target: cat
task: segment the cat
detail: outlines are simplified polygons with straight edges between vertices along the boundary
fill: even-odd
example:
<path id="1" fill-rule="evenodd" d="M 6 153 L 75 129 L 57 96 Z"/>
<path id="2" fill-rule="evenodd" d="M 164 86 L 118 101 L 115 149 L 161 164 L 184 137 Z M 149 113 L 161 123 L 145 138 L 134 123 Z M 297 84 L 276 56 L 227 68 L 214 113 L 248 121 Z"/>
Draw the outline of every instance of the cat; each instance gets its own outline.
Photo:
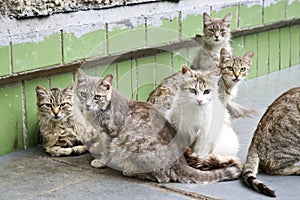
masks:
<path id="1" fill-rule="evenodd" d="M 174 181 L 185 183 L 210 183 L 218 181 L 235 179 L 240 175 L 240 167 L 236 164 L 209 171 L 204 171 L 192 168 L 186 162 L 180 142 L 176 137 L 176 132 L 161 113 L 150 103 L 134 101 L 129 99 L 112 87 L 113 76 L 110 74 L 103 78 L 103 79 L 86 75 L 81 69 L 78 69 L 77 90 L 77 96 L 81 113 L 88 122 L 97 130 L 101 140 L 104 140 L 102 149 L 99 148 L 101 158 L 96 159 L 91 163 L 95 167 L 100 167 L 107 166 L 122 171 L 123 175 L 133 177 L 159 182 L 169 182 Z M 86 139 L 86 136 L 81 137 Z"/>
<path id="2" fill-rule="evenodd" d="M 53 156 L 60 156 L 77 155 L 85 153 L 87 150 L 81 141 L 76 130 L 76 126 L 73 117 L 73 86 L 69 86 L 63 90 L 58 88 L 54 88 L 47 90 L 42 87 L 38 85 L 36 88 L 37 101 L 38 113 L 38 122 L 39 130 L 41 134 L 43 140 L 42 145 L 46 152 Z"/>
<path id="3" fill-rule="evenodd" d="M 193 152 L 197 153 L 200 157 L 204 157 L 210 154 L 218 154 L 236 156 L 239 148 L 239 143 L 238 138 L 232 127 L 229 114 L 226 110 L 225 106 L 221 103 L 216 93 L 217 87 L 217 83 L 219 78 L 218 71 L 207 72 L 200 72 L 196 73 L 186 66 L 182 66 L 182 74 L 186 76 L 181 81 L 179 85 L 179 89 L 170 110 L 167 114 L 167 119 L 176 130 L 180 141 L 182 141 L 184 146 L 192 147 Z"/>
<path id="4" fill-rule="evenodd" d="M 211 18 L 206 12 L 203 15 L 204 32 L 204 36 L 200 37 L 199 41 L 201 48 L 193 62 L 193 66 L 190 67 L 195 70 L 206 70 L 211 71 L 217 69 L 219 64 L 220 56 L 220 50 L 222 47 L 227 49 L 231 53 L 230 38 L 230 29 L 231 13 L 228 13 L 223 19 Z M 147 100 L 156 106 L 162 113 L 166 113 L 170 108 L 175 96 L 178 89 L 178 82 L 181 78 L 182 72 L 178 72 L 164 79 L 159 86 L 156 87 L 149 95 Z"/>
<path id="5" fill-rule="evenodd" d="M 242 179 L 246 185 L 259 192 L 271 197 L 276 197 L 275 192 L 269 188 L 262 182 L 255 177 L 259 169 L 262 170 L 268 174 L 283 175 L 300 175 L 300 166 L 295 166 L 294 164 L 300 161 L 300 86 L 289 90 L 276 99 L 268 108 L 262 117 L 254 133 L 248 152 L 247 157 L 242 176 Z"/>
<path id="6" fill-rule="evenodd" d="M 236 119 L 234 118 L 249 117 L 256 113 L 256 110 L 246 108 L 238 104 L 233 101 L 237 96 L 238 88 L 239 83 L 245 79 L 248 74 L 249 69 L 250 70 L 254 53 L 252 52 L 246 53 L 243 57 L 237 56 L 233 56 L 223 47 L 220 52 L 220 60 L 219 67 L 221 71 L 221 77 L 218 82 L 218 91 L 219 97 L 222 102 L 227 108 L 230 114 L 231 118 Z"/>
<path id="7" fill-rule="evenodd" d="M 223 19 L 217 18 L 211 18 L 209 14 L 205 13 L 203 15 L 203 28 L 204 36 L 196 37 L 197 41 L 200 45 L 200 48 L 197 54 L 192 63 L 191 69 L 196 70 L 212 70 L 218 67 L 220 59 L 220 52 L 221 48 L 225 48 L 230 54 L 232 50 L 230 42 L 231 34 L 230 26 L 232 17 L 231 13 L 228 13 Z"/>

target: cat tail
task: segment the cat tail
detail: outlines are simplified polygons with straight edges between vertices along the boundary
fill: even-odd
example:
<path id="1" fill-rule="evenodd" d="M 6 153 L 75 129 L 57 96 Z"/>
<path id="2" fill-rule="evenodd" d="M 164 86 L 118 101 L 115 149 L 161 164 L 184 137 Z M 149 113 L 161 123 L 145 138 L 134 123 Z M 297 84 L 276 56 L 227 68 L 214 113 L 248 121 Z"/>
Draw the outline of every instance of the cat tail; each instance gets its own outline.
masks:
<path id="1" fill-rule="evenodd" d="M 229 101 L 226 107 L 232 119 L 243 118 L 247 117 L 251 117 L 256 114 L 257 114 L 257 111 L 253 109 L 250 109 L 240 105 L 239 104 L 232 101 Z"/>
<path id="2" fill-rule="evenodd" d="M 240 167 L 234 165 L 230 165 L 221 167 L 217 167 L 215 168 L 211 167 L 211 170 L 203 170 L 194 168 L 188 165 L 186 161 L 185 157 L 182 157 L 182 162 L 178 163 L 178 165 L 174 166 L 175 172 L 178 171 L 177 175 L 177 179 L 179 182 L 186 183 L 191 183 L 189 182 L 197 183 L 201 183 L 205 184 L 217 182 L 221 181 L 238 179 L 240 176 L 242 171 Z M 214 160 L 209 160 L 204 159 L 205 163 L 205 166 L 211 166 L 215 165 Z"/>
<path id="3" fill-rule="evenodd" d="M 202 159 L 195 153 L 193 153 L 191 149 L 187 148 L 184 153 L 184 156 L 186 160 L 189 165 L 190 166 L 196 169 L 208 171 L 209 170 L 220 169 L 228 167 L 236 167 L 242 170 L 242 163 L 239 158 L 233 155 L 227 155 L 211 154 L 206 157 Z"/>
<path id="4" fill-rule="evenodd" d="M 275 192 L 275 191 L 266 186 L 263 182 L 258 179 L 257 179 L 256 175 L 258 170 L 259 164 L 259 157 L 257 153 L 256 147 L 255 145 L 251 145 L 249 149 L 246 162 L 244 166 L 244 169 L 242 173 L 242 179 L 245 184 L 254 190 L 258 192 L 266 195 L 270 197 L 276 197 Z M 250 153 L 251 151 L 251 155 Z"/>

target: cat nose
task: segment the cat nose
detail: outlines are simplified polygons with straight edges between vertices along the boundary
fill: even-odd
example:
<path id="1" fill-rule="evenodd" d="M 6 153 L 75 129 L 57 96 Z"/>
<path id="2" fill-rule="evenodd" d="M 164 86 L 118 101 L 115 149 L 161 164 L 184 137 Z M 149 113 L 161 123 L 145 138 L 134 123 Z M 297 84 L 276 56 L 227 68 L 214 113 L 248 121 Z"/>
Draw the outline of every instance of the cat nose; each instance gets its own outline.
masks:
<path id="1" fill-rule="evenodd" d="M 92 105 L 86 104 L 86 109 L 89 110 L 91 106 Z"/>
<path id="2" fill-rule="evenodd" d="M 201 106 L 202 100 L 197 100 L 199 106 L 200 104 Z"/>

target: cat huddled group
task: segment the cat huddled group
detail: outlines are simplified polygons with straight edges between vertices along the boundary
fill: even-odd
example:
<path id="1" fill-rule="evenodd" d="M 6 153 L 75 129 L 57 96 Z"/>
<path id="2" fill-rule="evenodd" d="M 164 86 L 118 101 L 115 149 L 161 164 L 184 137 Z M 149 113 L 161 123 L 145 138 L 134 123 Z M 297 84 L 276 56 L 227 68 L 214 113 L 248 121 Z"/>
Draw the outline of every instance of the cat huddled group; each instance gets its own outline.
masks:
<path id="1" fill-rule="evenodd" d="M 231 13 L 220 19 L 212 18 L 205 12 L 203 16 L 204 34 L 199 40 L 200 48 L 191 68 L 183 65 L 182 70 L 164 79 L 160 85 L 151 92 L 147 102 L 132 101 L 122 94 L 112 86 L 113 78 L 111 74 L 101 78 L 89 76 L 78 68 L 78 72 L 76 93 L 73 93 L 73 87 L 68 87 L 63 90 L 56 88 L 46 90 L 40 86 L 36 86 L 39 126 L 45 150 L 53 156 L 64 156 L 84 153 L 88 150 L 95 158 L 90 165 L 98 168 L 106 166 L 122 171 L 124 175 L 160 182 L 168 182 L 175 181 L 185 183 L 211 183 L 219 181 L 238 179 L 242 172 L 242 165 L 237 155 L 239 148 L 239 141 L 232 125 L 232 120 L 241 117 L 248 117 L 255 114 L 255 110 L 246 108 L 234 102 L 237 92 L 239 83 L 245 79 L 250 68 L 253 56 L 252 51 L 240 57 L 231 55 L 230 30 Z M 246 172 L 245 182 L 257 190 L 272 196 L 272 194 L 263 191 L 271 190 L 255 178 L 256 172 Z"/>

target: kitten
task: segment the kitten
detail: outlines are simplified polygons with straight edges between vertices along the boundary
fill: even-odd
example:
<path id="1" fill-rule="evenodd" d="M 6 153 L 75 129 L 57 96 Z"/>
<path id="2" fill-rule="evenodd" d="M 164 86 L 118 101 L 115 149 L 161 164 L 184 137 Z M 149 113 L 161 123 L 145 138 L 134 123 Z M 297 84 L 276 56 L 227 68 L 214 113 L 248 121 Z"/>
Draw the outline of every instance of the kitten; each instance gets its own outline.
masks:
<path id="1" fill-rule="evenodd" d="M 219 76 L 216 76 L 216 71 L 208 72 L 195 73 L 185 66 L 182 69 L 182 75 L 186 74 L 184 79 L 181 80 L 180 87 L 170 110 L 167 114 L 167 118 L 171 124 L 176 130 L 180 141 L 182 141 L 184 146 L 188 146 L 192 148 L 193 152 L 197 153 L 200 157 L 204 157 L 211 153 L 215 154 L 232 155 L 236 156 L 238 151 L 239 145 L 238 139 L 232 127 L 229 115 L 224 106 L 218 98 L 216 93 L 217 83 Z"/>
<path id="2" fill-rule="evenodd" d="M 203 13 L 203 23 L 204 27 L 203 28 L 204 36 L 200 36 L 198 40 L 200 44 L 200 48 L 194 60 L 193 60 L 191 68 L 195 70 L 212 70 L 218 67 L 220 59 L 220 52 L 221 48 L 224 48 L 231 53 L 232 50 L 230 42 L 230 25 L 232 16 L 229 12 L 223 19 L 215 18 L 211 18 L 207 13 Z"/>
<path id="3" fill-rule="evenodd" d="M 256 176 L 258 169 L 262 170 L 268 174 L 283 175 L 291 175 L 293 174 L 300 175 L 300 166 L 295 166 L 294 164 L 300 161 L 300 87 L 296 87 L 286 92 L 274 101 L 268 108 L 258 124 L 257 128 L 255 131 L 248 151 L 247 158 L 244 168 L 242 178 L 245 183 L 250 187 L 255 190 L 271 197 L 276 197 L 275 192 L 267 187 L 264 183 L 257 179 Z"/>
<path id="4" fill-rule="evenodd" d="M 246 76 L 247 76 L 251 66 L 252 60 L 254 53 L 250 52 L 246 54 L 242 57 L 235 56 L 231 56 L 229 52 L 226 49 L 222 48 L 220 52 L 220 60 L 219 67 L 221 71 L 221 77 L 218 82 L 218 91 L 219 97 L 222 102 L 227 108 L 232 118 L 248 117 L 257 112 L 251 109 L 246 108 L 238 104 L 233 101 L 237 95 L 239 83 L 244 80 Z"/>
<path id="5" fill-rule="evenodd" d="M 42 147 L 52 156 L 60 156 L 77 155 L 82 154 L 86 152 L 86 147 L 81 143 L 80 139 L 76 130 L 76 126 L 73 117 L 73 86 L 67 87 L 66 89 L 62 90 L 58 88 L 52 88 L 51 90 L 47 90 L 40 86 L 36 86 L 37 101 L 38 111 L 38 122 L 39 128 L 43 141 Z"/>
<path id="6" fill-rule="evenodd" d="M 225 166 L 224 168 L 208 171 L 202 171 L 191 167 L 187 164 L 182 151 L 182 147 L 179 140 L 177 139 L 175 131 L 164 117 L 152 104 L 145 102 L 132 101 L 113 88 L 112 83 L 113 75 L 108 75 L 102 79 L 88 76 L 79 68 L 78 75 L 77 95 L 80 103 L 78 106 L 84 109 L 82 113 L 87 120 L 103 137 L 100 137 L 104 144 L 101 150 L 102 158 L 94 160 L 93 165 L 99 164 L 99 167 L 108 166 L 122 171 L 124 175 L 160 182 L 165 182 L 176 181 L 184 183 L 210 183 L 218 181 L 233 179 L 239 177 L 240 169 L 238 165 Z"/>

